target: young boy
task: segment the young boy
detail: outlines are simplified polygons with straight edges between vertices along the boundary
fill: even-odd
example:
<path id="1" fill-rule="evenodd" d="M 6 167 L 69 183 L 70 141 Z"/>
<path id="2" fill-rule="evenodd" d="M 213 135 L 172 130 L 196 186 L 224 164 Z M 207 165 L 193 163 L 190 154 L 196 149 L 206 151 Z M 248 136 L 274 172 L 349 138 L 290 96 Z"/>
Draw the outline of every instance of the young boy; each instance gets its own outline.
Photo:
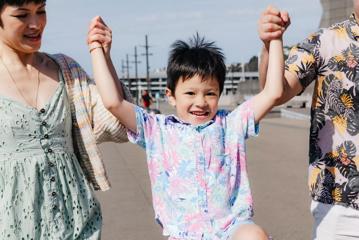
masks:
<path id="1" fill-rule="evenodd" d="M 110 73 L 99 41 L 90 43 L 90 49 L 93 63 L 94 77 L 105 107 L 128 128 L 130 141 L 139 145 L 146 149 L 149 172 L 152 189 L 153 203 L 157 222 L 163 227 L 163 234 L 171 239 L 205 239 L 264 240 L 268 238 L 262 229 L 252 222 L 252 198 L 249 186 L 246 167 L 245 139 L 258 133 L 257 124 L 274 105 L 277 99 L 281 97 L 283 90 L 282 76 L 283 72 L 283 56 L 281 39 L 271 41 L 267 84 L 263 91 L 231 112 L 218 109 L 218 101 L 224 85 L 226 69 L 222 52 L 212 42 L 208 42 L 196 35 L 189 43 L 177 41 L 172 45 L 167 70 L 167 87 L 166 94 L 170 104 L 176 108 L 177 116 L 153 115 L 147 113 L 144 109 L 124 100 L 122 90 Z"/>

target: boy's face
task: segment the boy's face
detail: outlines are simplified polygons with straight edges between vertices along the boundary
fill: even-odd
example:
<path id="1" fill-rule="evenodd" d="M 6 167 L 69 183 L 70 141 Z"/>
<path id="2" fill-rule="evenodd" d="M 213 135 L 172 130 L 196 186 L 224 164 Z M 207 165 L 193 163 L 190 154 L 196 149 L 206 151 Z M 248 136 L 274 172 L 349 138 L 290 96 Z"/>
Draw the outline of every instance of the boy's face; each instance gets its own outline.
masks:
<path id="1" fill-rule="evenodd" d="M 218 107 L 218 103 L 220 95 L 219 86 L 218 81 L 214 78 L 208 78 L 204 79 L 197 75 L 183 81 L 183 77 L 179 79 L 174 94 L 167 88 L 166 93 L 169 99 L 169 103 L 176 108 L 177 115 L 180 119 L 193 125 L 202 124 L 212 119 L 216 114 Z"/>

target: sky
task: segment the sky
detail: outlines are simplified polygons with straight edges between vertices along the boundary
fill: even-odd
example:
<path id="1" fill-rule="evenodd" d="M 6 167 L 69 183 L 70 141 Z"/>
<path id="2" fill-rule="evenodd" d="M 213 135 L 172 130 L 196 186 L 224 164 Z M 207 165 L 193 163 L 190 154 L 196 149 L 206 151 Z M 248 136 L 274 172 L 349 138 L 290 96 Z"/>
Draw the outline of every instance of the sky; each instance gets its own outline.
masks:
<path id="1" fill-rule="evenodd" d="M 148 35 L 151 56 L 149 58 L 150 71 L 166 67 L 170 45 L 176 40 L 187 40 L 197 32 L 211 41 L 215 41 L 218 47 L 222 48 L 226 58 L 226 64 L 246 62 L 253 56 L 259 54 L 262 46 L 257 30 L 257 23 L 262 11 L 269 5 L 288 11 L 291 17 L 292 24 L 287 31 L 284 38 L 284 44 L 290 46 L 302 40 L 309 34 L 318 28 L 322 12 L 320 0 L 185 0 L 71 0 L 47 0 L 47 7 L 48 24 L 43 37 L 42 51 L 50 53 L 64 53 L 77 60 L 90 75 L 92 74 L 90 57 L 86 43 L 86 36 L 91 19 L 95 16 L 100 15 L 113 30 L 113 41 L 111 53 L 114 64 L 120 75 L 122 71 L 121 63 L 129 54 L 130 68 L 130 76 L 134 76 L 134 49 L 135 45 L 141 62 L 138 66 L 139 74 L 145 74 L 146 68 L 144 53 L 145 35 Z"/>

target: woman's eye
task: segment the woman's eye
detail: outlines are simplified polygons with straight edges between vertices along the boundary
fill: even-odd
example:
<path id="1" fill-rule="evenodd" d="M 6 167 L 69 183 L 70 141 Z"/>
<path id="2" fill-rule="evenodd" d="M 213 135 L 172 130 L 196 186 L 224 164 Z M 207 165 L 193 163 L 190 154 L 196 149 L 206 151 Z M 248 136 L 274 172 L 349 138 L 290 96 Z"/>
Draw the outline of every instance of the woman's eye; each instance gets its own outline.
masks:
<path id="1" fill-rule="evenodd" d="M 27 14 L 18 14 L 20 15 L 15 15 L 12 17 L 21 18 L 26 18 L 27 16 Z"/>

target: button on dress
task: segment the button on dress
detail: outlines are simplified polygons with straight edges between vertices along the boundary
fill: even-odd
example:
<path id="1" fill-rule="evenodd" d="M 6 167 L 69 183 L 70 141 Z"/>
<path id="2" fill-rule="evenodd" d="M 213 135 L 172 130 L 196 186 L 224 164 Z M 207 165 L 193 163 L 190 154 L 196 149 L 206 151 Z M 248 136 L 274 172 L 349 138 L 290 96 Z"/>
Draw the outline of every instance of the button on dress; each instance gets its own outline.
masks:
<path id="1" fill-rule="evenodd" d="M 72 123 L 70 106 L 62 76 L 58 88 L 46 106 L 40 110 L 26 105 L 4 96 L 0 96 L 0 239 L 4 240 L 11 239 L 24 239 L 28 240 L 47 239 L 100 239 L 102 221 L 100 206 L 83 173 L 73 149 L 72 134 Z"/>

